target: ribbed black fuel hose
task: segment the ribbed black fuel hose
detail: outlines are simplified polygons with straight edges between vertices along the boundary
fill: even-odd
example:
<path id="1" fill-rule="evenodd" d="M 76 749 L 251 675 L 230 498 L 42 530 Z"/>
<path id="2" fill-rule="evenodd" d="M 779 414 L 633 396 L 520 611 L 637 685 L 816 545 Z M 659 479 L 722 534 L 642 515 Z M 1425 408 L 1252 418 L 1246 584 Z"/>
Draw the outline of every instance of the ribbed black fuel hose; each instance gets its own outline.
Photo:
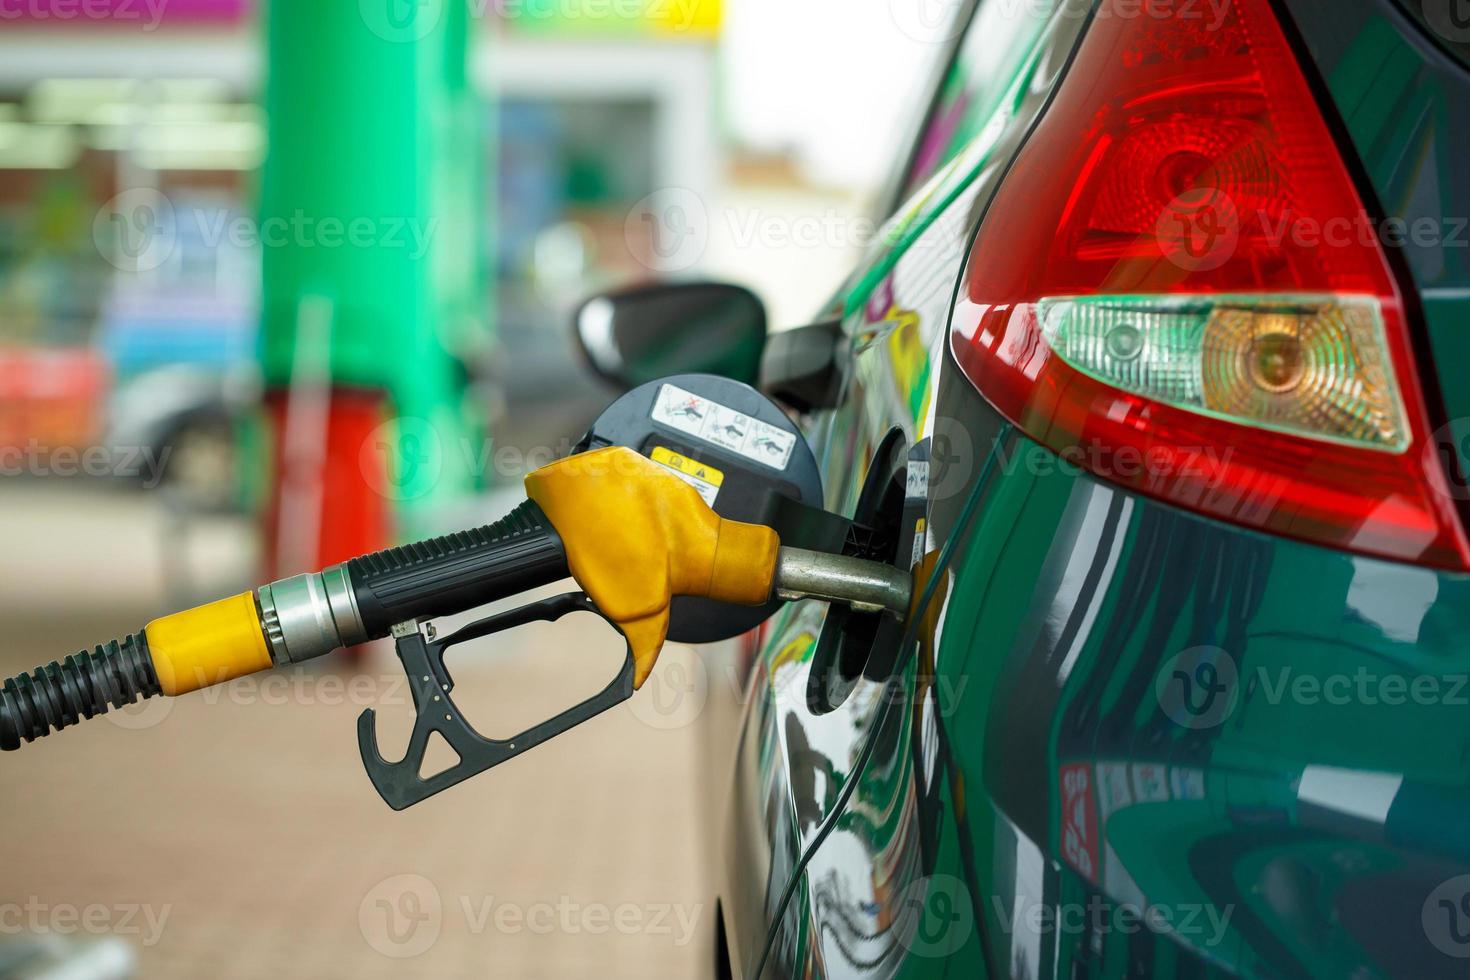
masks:
<path id="1" fill-rule="evenodd" d="M 0 750 L 13 751 L 23 744 L 106 712 L 162 693 L 142 631 L 124 639 L 99 646 L 89 653 L 85 651 L 6 681 L 0 691 Z"/>

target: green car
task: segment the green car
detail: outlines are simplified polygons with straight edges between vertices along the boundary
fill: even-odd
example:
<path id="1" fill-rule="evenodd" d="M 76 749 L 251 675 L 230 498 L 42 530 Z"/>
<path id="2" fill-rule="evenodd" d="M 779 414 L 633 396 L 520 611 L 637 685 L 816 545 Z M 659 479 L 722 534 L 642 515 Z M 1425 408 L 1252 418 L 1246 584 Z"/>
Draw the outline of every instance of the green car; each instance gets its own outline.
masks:
<path id="1" fill-rule="evenodd" d="M 959 10 L 932 103 L 904 163 L 881 236 L 818 325 L 773 337 L 764 385 L 798 407 L 824 473 L 828 507 L 892 534 L 895 562 L 916 568 L 926 604 L 909 632 L 810 602 L 790 605 L 765 626 L 751 664 L 723 848 L 717 971 L 724 977 L 1464 977 L 1470 974 L 1470 420 L 1470 167 L 1470 9 L 1455 0 L 977 0 Z"/>

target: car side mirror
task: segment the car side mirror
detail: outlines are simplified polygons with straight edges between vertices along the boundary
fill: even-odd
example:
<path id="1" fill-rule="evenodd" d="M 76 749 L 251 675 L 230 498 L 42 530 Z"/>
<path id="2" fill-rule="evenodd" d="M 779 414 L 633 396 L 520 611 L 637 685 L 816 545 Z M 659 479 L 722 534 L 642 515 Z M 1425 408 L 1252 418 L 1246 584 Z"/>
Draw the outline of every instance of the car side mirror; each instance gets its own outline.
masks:
<path id="1" fill-rule="evenodd" d="M 763 352 L 759 388 L 778 400 L 802 413 L 837 407 L 841 401 L 849 343 L 843 332 L 841 319 L 834 319 L 775 333 L 771 337 Z"/>
<path id="2" fill-rule="evenodd" d="M 574 317 L 574 334 L 592 370 L 628 390 L 661 377 L 690 373 L 714 374 L 749 384 L 756 383 L 767 334 L 766 312 L 759 298 L 743 287 L 712 282 L 637 287 L 598 295 L 581 304 Z"/>

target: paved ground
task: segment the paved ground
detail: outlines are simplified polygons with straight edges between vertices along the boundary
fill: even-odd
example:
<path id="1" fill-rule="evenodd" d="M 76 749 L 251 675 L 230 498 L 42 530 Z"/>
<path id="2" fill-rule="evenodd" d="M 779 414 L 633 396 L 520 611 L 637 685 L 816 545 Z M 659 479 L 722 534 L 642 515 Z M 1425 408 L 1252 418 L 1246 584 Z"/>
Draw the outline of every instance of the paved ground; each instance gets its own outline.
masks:
<path id="1" fill-rule="evenodd" d="M 93 722 L 0 758 L 6 788 L 0 810 L 0 934 L 21 922 L 44 931 L 93 931 L 122 938 L 136 949 L 140 977 L 422 977 L 689 977 L 707 975 L 714 910 L 703 844 L 717 825 L 735 701 L 728 684 L 709 651 L 670 648 L 649 693 L 524 757 L 404 813 L 393 813 L 377 798 L 358 761 L 354 720 L 364 706 L 379 705 L 386 748 L 405 741 L 412 714 L 392 650 L 377 652 L 356 675 L 321 670 L 234 685 Z M 189 592 L 206 599 L 246 585 L 254 555 L 248 528 L 219 520 L 192 527 L 190 561 L 171 570 L 162 559 L 171 524 L 148 498 L 26 483 L 0 488 L 0 669 L 7 675 L 139 626 Z M 601 623 L 573 621 L 468 650 L 456 664 L 457 700 L 488 735 L 503 734 L 590 693 L 617 669 L 621 645 Z"/>

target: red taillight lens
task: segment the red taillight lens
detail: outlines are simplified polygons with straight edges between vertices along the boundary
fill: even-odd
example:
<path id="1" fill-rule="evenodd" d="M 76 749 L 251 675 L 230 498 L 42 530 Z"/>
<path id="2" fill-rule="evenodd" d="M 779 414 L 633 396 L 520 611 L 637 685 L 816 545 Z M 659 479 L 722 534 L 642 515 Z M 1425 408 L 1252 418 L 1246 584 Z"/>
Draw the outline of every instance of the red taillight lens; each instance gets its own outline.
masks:
<path id="1" fill-rule="evenodd" d="M 1460 569 L 1470 567 L 1470 554 L 1444 475 L 1425 448 L 1429 441 L 1428 415 L 1408 339 L 1404 303 L 1366 210 L 1267 0 L 1232 0 L 1222 16 L 1154 16 L 1146 5 L 1105 0 L 1052 105 L 1016 161 L 985 218 L 960 290 L 952 341 L 958 362 L 985 397 L 1032 438 L 1115 483 L 1241 525 L 1374 555 Z"/>

